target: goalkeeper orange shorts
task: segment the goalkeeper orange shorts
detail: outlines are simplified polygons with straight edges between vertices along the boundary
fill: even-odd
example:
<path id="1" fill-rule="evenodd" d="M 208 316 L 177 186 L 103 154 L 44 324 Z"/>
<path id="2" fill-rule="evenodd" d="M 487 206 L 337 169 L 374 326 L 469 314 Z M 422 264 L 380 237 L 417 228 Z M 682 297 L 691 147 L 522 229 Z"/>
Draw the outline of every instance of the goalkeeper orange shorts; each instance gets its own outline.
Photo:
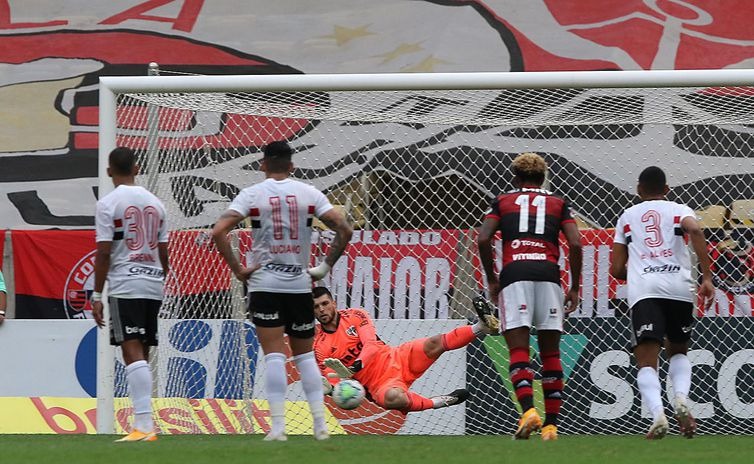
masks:
<path id="1" fill-rule="evenodd" d="M 407 391 L 413 383 L 434 363 L 435 359 L 428 357 L 424 351 L 425 337 L 404 343 L 396 347 L 392 347 L 376 356 L 371 361 L 371 367 L 370 371 L 376 373 L 363 381 L 377 405 L 384 406 L 385 393 L 392 388 L 396 388 Z"/>

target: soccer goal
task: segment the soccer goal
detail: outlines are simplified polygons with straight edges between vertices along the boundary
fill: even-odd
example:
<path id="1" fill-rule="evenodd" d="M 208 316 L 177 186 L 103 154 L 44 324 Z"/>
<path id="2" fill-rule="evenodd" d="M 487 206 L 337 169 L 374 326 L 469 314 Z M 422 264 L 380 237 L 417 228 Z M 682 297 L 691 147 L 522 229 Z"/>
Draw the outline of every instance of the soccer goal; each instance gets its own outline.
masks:
<path id="1" fill-rule="evenodd" d="M 295 177 L 321 188 L 357 229 L 348 250 L 325 281 L 341 307 L 363 307 L 375 318 L 379 336 L 393 344 L 446 331 L 473 319 L 470 299 L 486 291 L 476 249 L 476 229 L 495 194 L 511 189 L 510 161 L 520 152 L 539 152 L 550 165 L 547 188 L 571 201 L 581 230 L 585 256 L 581 308 L 567 319 L 561 349 L 566 379 L 560 433 L 641 434 L 649 424 L 648 413 L 642 410 L 630 353 L 625 288 L 608 276 L 612 229 L 621 211 L 634 202 L 638 174 L 645 166 L 660 165 L 669 175 L 670 197 L 696 209 L 709 239 L 718 291 L 710 311 L 698 310 L 690 358 L 693 364 L 692 409 L 705 434 L 742 433 L 754 427 L 754 100 L 754 70 L 440 74 L 101 77 L 100 91 L 100 196 L 112 188 L 105 173 L 107 154 L 115 145 L 136 148 L 142 169 L 138 181 L 159 196 L 168 208 L 172 265 L 160 322 L 160 347 L 153 351 L 155 418 L 163 433 L 263 433 L 267 428 L 268 412 L 260 379 L 265 375 L 253 326 L 244 320 L 244 296 L 212 245 L 208 230 L 240 189 L 263 179 L 258 169 L 262 145 L 283 138 L 294 147 Z M 328 401 L 330 427 L 335 433 L 472 434 L 510 434 L 519 415 L 508 376 L 508 352 L 501 336 L 491 336 L 464 349 L 444 354 L 413 389 L 429 397 L 465 386 L 472 396 L 464 405 L 405 416 L 369 405 L 343 412 Z M 126 427 L 128 401 L 122 364 L 100 331 L 98 366 L 98 431 L 105 432 Z M 310 433 L 310 418 L 294 365 L 289 362 L 288 433 Z M 332 233 L 322 229 L 313 244 L 315 260 L 325 252 Z M 241 256 L 249 248 L 249 234 L 240 228 L 232 237 Z M 542 409 L 542 392 L 537 380 L 535 403 Z M 568 262 L 562 261 L 563 284 L 568 285 Z M 533 366 L 538 370 L 539 357 L 533 343 Z M 667 361 L 659 366 L 664 380 Z"/>

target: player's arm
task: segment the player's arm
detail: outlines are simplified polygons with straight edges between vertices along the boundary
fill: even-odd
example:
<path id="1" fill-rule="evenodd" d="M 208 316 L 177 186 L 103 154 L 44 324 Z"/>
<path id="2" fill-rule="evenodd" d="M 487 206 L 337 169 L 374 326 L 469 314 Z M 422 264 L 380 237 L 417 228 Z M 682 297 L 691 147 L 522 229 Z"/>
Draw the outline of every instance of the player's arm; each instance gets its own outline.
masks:
<path id="1" fill-rule="evenodd" d="M 705 309 L 709 309 L 714 299 L 714 286 L 712 282 L 712 274 L 710 269 L 711 261 L 709 257 L 707 245 L 703 231 L 700 227 L 695 217 L 687 216 L 682 219 L 681 224 L 684 231 L 688 235 L 698 260 L 699 265 L 702 275 L 702 281 L 699 290 L 700 295 L 705 299 L 704 303 Z"/>
<path id="2" fill-rule="evenodd" d="M 94 269 L 95 273 L 94 291 L 91 297 L 92 315 L 98 327 L 104 327 L 104 307 L 101 300 L 104 287 L 110 268 L 112 244 L 115 232 L 113 215 L 111 209 L 98 201 L 96 206 L 95 217 L 96 243 L 96 248 Z"/>
<path id="3" fill-rule="evenodd" d="M 167 279 L 169 268 L 168 234 L 167 220 L 165 211 L 162 207 L 163 215 L 158 234 L 158 252 L 159 258 L 164 274 L 165 279 Z"/>
<path id="4" fill-rule="evenodd" d="M 0 323 L 1 325 L 5 318 L 5 314 L 7 307 L 7 301 L 6 288 L 2 272 L 0 270 Z"/>
<path id="5" fill-rule="evenodd" d="M 626 245 L 614 241 L 612 251 L 612 255 L 610 269 L 610 275 L 619 280 L 626 280 L 627 276 L 628 249 Z"/>
<path id="6" fill-rule="evenodd" d="M 319 280 L 323 278 L 335 264 L 343 253 L 352 236 L 353 231 L 351 226 L 345 219 L 342 213 L 332 207 L 318 218 L 328 227 L 335 232 L 335 237 L 330 245 L 328 252 L 324 262 L 308 271 L 314 280 Z"/>
<path id="7" fill-rule="evenodd" d="M 96 324 L 100 327 L 104 327 L 103 305 L 101 301 L 102 294 L 111 264 L 111 257 L 112 241 L 98 241 L 96 247 L 95 262 L 94 266 L 95 274 L 94 292 L 92 296 L 92 314 Z"/>
<path id="8" fill-rule="evenodd" d="M 478 242 L 479 253 L 481 262 L 483 268 L 488 282 L 489 298 L 493 301 L 497 301 L 498 294 L 500 290 L 498 278 L 494 271 L 494 265 L 492 249 L 492 241 L 499 225 L 499 218 L 489 214 L 484 220 L 480 228 L 477 242 Z"/>
<path id="9" fill-rule="evenodd" d="M 378 339 L 376 332 L 376 329 L 373 322 L 369 316 L 365 311 L 361 310 L 355 310 L 355 315 L 359 318 L 359 322 L 356 328 L 360 341 L 364 344 L 371 342 L 377 341 Z"/>
<path id="10" fill-rule="evenodd" d="M 241 282 L 245 282 L 254 271 L 259 268 L 259 263 L 251 268 L 244 268 L 233 251 L 227 235 L 245 218 L 242 214 L 234 210 L 230 209 L 223 213 L 213 227 L 212 232 L 212 236 L 215 244 L 218 250 L 234 274 Z"/>
<path id="11" fill-rule="evenodd" d="M 571 286 L 565 298 L 564 310 L 566 314 L 573 312 L 578 307 L 579 301 L 579 293 L 582 269 L 583 255 L 580 233 L 575 222 L 569 221 L 562 224 L 562 229 L 569 246 L 569 258 L 571 277 Z"/>

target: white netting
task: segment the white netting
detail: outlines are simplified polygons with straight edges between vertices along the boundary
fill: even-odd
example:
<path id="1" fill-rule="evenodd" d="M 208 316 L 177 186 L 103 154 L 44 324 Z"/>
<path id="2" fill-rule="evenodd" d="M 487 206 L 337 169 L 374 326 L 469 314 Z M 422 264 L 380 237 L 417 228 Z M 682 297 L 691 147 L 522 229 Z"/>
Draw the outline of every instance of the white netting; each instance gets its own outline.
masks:
<path id="1" fill-rule="evenodd" d="M 664 167 L 672 189 L 669 197 L 697 209 L 708 234 L 719 291 L 712 310 L 699 313 L 690 356 L 694 365 L 693 408 L 702 433 L 736 433 L 754 426 L 754 350 L 750 337 L 754 304 L 754 153 L 754 91 L 749 87 L 728 88 L 546 89 L 431 91 L 298 92 L 131 94 L 118 96 L 117 143 L 139 150 L 142 172 L 139 181 L 154 191 L 168 206 L 173 273 L 168 281 L 160 346 L 156 351 L 156 390 L 161 425 L 166 431 L 223 432 L 264 430 L 268 416 L 260 380 L 264 373 L 252 327 L 243 322 L 242 292 L 212 246 L 208 230 L 241 188 L 263 179 L 257 169 L 263 144 L 285 138 L 294 148 L 295 177 L 314 184 L 340 206 L 357 229 L 348 251 L 325 281 L 342 307 L 362 306 L 376 318 L 380 337 L 393 344 L 448 330 L 474 317 L 469 300 L 485 290 L 475 245 L 475 230 L 494 195 L 511 188 L 510 160 L 520 151 L 541 153 L 550 165 L 548 188 L 569 199 L 578 217 L 585 247 L 582 307 L 567 322 L 562 348 L 566 385 L 560 430 L 564 433 L 641 433 L 645 428 L 629 350 L 625 289 L 608 276 L 611 230 L 621 212 L 637 199 L 634 193 L 638 173 L 649 164 Z M 444 354 L 414 389 L 424 395 L 442 394 L 464 386 L 473 394 L 464 406 L 407 415 L 387 414 L 375 407 L 345 413 L 332 407 L 331 425 L 352 433 L 483 434 L 511 432 L 518 414 L 507 373 L 508 352 L 501 337 L 493 336 L 464 350 Z M 311 424 L 295 368 L 289 363 L 289 427 L 293 433 L 309 431 Z M 330 234 L 325 230 L 314 245 L 315 254 L 322 254 Z M 248 235 L 240 229 L 233 237 L 240 251 L 248 245 Z M 121 375 L 115 396 L 125 392 Z M 541 410 L 540 388 L 534 396 Z"/>

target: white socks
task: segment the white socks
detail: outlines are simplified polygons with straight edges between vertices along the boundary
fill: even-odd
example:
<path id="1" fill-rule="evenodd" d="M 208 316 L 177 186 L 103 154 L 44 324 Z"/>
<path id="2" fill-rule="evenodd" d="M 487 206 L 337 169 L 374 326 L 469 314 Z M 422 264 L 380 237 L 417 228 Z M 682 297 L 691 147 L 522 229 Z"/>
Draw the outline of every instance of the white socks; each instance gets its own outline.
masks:
<path id="1" fill-rule="evenodd" d="M 486 326 L 482 321 L 478 321 L 472 325 L 472 330 L 474 334 L 478 336 L 480 335 L 489 333 L 489 331 Z"/>
<path id="2" fill-rule="evenodd" d="M 313 419 L 314 430 L 315 434 L 322 431 L 327 431 L 325 419 L 325 410 L 322 387 L 322 377 L 316 362 L 313 351 L 292 357 L 300 374 L 301 379 L 301 383 L 307 399 Z"/>
<path id="3" fill-rule="evenodd" d="M 654 421 L 664 414 L 663 406 L 661 396 L 661 387 L 657 371 L 651 367 L 644 367 L 638 370 L 637 381 L 643 402 L 652 415 Z"/>
<path id="4" fill-rule="evenodd" d="M 675 398 L 684 401 L 687 399 L 691 385 L 691 374 L 692 366 L 686 354 L 676 354 L 670 358 L 668 374 L 672 384 L 675 396 Z"/>
<path id="5" fill-rule="evenodd" d="M 286 357 L 283 353 L 271 353 L 264 356 L 266 366 L 265 385 L 266 393 L 270 411 L 271 420 L 272 421 L 270 435 L 281 435 L 285 433 L 285 398 L 287 387 L 287 375 L 285 367 Z"/>
<path id="6" fill-rule="evenodd" d="M 134 414 L 134 422 L 133 427 L 143 432 L 150 433 L 153 429 L 151 397 L 152 389 L 152 378 L 151 371 L 146 360 L 140 360 L 130 364 L 125 368 Z"/>

